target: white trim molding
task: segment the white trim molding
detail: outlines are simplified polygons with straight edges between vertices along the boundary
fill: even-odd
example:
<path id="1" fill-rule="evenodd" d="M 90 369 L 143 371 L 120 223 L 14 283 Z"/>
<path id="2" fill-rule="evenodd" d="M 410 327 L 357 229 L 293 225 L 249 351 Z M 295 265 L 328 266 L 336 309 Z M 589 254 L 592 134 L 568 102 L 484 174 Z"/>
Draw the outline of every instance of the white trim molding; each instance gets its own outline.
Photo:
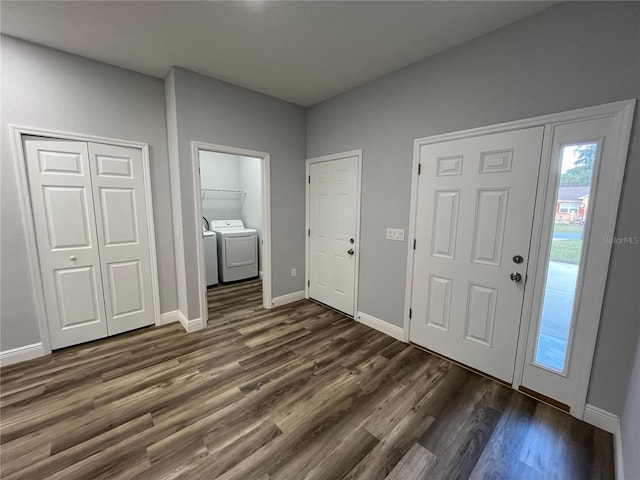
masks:
<path id="1" fill-rule="evenodd" d="M 177 319 L 187 333 L 191 333 L 203 329 L 202 322 L 202 318 L 192 319 L 188 320 L 181 311 L 176 311 L 177 315 Z"/>
<path id="2" fill-rule="evenodd" d="M 191 141 L 192 168 L 194 191 L 194 206 L 196 227 L 200 228 L 202 217 L 200 164 L 199 151 L 206 151 L 260 159 L 261 171 L 262 235 L 262 270 L 261 274 L 263 294 L 263 308 L 268 309 L 273 307 L 272 293 L 271 217 L 270 153 L 197 141 Z M 200 316 L 201 328 L 206 328 L 208 319 L 208 308 L 204 262 L 204 254 L 202 242 L 200 238 L 196 243 L 198 286 L 200 293 Z"/>
<path id="3" fill-rule="evenodd" d="M 620 428 L 620 421 L 619 416 L 589 404 L 585 406 L 584 416 L 583 420 L 587 423 L 613 434 Z"/>
<path id="4" fill-rule="evenodd" d="M 277 307 L 281 306 L 301 300 L 305 299 L 305 291 L 301 290 L 296 292 L 291 293 L 281 296 L 273 298 L 271 304 L 272 307 Z"/>
<path id="5" fill-rule="evenodd" d="M 173 311 L 165 312 L 161 314 L 159 322 L 157 322 L 157 325 L 165 325 L 171 323 L 178 322 L 179 320 L 179 313 L 178 309 Z"/>
<path id="6" fill-rule="evenodd" d="M 406 342 L 405 341 L 404 329 L 402 328 L 382 320 L 362 312 L 357 312 L 356 320 L 361 323 L 400 341 Z"/>
<path id="7" fill-rule="evenodd" d="M 624 480 L 621 429 L 620 419 L 618 415 L 609 412 L 589 404 L 585 405 L 583 420 L 587 423 L 613 434 L 614 438 L 614 450 L 615 476 L 616 480 Z"/>
<path id="8" fill-rule="evenodd" d="M 33 344 L 24 346 L 1 352 L 0 353 L 0 365 L 2 367 L 44 356 L 46 353 L 42 343 Z"/>

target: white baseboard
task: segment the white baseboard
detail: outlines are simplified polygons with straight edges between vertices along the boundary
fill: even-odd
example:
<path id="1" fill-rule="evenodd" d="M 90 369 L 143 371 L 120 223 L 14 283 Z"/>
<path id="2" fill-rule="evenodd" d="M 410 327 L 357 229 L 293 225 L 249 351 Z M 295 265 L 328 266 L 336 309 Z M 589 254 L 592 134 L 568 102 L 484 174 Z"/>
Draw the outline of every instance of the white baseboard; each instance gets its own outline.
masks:
<path id="1" fill-rule="evenodd" d="M 396 339 L 404 342 L 404 332 L 403 328 L 397 326 L 384 321 L 377 318 L 369 315 L 362 312 L 357 312 L 357 320 L 361 323 L 392 337 Z"/>
<path id="2" fill-rule="evenodd" d="M 272 298 L 272 307 L 277 307 L 291 303 L 301 300 L 305 298 L 305 291 L 298 291 L 278 297 Z"/>
<path id="3" fill-rule="evenodd" d="M 587 423 L 613 434 L 614 438 L 614 449 L 615 475 L 616 480 L 624 480 L 623 460 L 621 438 L 621 428 L 619 416 L 594 406 L 587 404 L 584 411 L 583 420 Z"/>
<path id="4" fill-rule="evenodd" d="M 190 333 L 202 329 L 203 327 L 201 318 L 193 319 L 187 319 L 181 311 L 177 311 L 178 320 L 184 328 L 186 332 Z"/>
<path id="5" fill-rule="evenodd" d="M 156 325 L 163 325 L 179 321 L 178 310 L 173 310 L 175 311 L 171 311 L 163 313 L 162 313 L 158 324 Z"/>
<path id="6" fill-rule="evenodd" d="M 42 343 L 33 344 L 24 346 L 1 352 L 0 353 L 0 366 L 6 366 L 40 357 L 45 355 L 44 347 Z"/>
<path id="7" fill-rule="evenodd" d="M 616 430 L 619 429 L 619 417 L 616 415 L 594 406 L 587 404 L 585 407 L 583 419 L 585 422 L 597 427 L 610 433 L 615 434 Z"/>

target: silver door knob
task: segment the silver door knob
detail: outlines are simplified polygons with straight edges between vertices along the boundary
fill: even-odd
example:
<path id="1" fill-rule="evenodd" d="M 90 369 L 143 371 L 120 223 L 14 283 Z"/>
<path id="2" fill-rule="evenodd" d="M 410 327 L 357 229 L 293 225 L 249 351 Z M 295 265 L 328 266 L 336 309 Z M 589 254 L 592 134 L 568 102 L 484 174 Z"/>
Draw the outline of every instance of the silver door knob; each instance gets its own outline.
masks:
<path id="1" fill-rule="evenodd" d="M 72 261 L 75 261 L 77 257 L 75 256 L 77 255 L 70 255 L 69 259 Z"/>
<path id="2" fill-rule="evenodd" d="M 353 255 L 355 253 L 354 249 L 350 249 L 346 252 L 350 255 Z"/>
<path id="3" fill-rule="evenodd" d="M 522 280 L 522 276 L 520 273 L 514 272 L 515 273 L 511 273 L 510 278 L 513 282 L 519 282 Z"/>

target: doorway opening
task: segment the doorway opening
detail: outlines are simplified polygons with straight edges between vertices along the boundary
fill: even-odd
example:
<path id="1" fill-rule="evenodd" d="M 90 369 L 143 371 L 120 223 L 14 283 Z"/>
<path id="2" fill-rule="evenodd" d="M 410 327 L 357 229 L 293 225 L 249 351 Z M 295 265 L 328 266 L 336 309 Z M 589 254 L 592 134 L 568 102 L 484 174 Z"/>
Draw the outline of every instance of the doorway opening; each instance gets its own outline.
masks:
<path id="1" fill-rule="evenodd" d="M 194 170 L 196 178 L 196 211 L 199 227 L 198 258 L 203 326 L 220 319 L 219 310 L 224 307 L 228 310 L 229 305 L 255 303 L 255 307 L 271 308 L 270 244 L 268 154 L 264 153 L 207 144 L 194 144 Z"/>

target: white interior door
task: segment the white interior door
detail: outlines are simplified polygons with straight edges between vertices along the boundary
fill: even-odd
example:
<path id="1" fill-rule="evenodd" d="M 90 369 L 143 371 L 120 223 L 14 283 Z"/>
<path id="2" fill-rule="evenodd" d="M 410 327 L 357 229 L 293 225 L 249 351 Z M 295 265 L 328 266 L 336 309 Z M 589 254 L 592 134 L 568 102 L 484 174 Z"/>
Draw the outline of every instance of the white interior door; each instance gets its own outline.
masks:
<path id="1" fill-rule="evenodd" d="M 411 306 L 410 340 L 420 345 L 510 383 L 513 377 L 527 266 L 544 126 L 493 134 L 421 146 L 420 154 L 421 173 L 419 183 L 416 223 L 416 245 Z"/>
<path id="2" fill-rule="evenodd" d="M 355 257 L 357 224 L 358 192 L 358 156 L 312 163 L 309 167 L 310 176 L 309 187 L 309 283 L 308 287 L 309 297 L 326 304 L 349 315 L 355 315 L 355 297 L 356 263 Z"/>
<path id="3" fill-rule="evenodd" d="M 110 335 L 154 324 L 155 318 L 152 289 L 149 238 L 142 155 L 140 149 L 93 143 L 89 143 L 89 150 L 95 210 L 108 330 Z"/>
<path id="4" fill-rule="evenodd" d="M 98 247 L 87 143 L 81 142 L 29 139 L 24 142 L 39 259 L 52 349 L 59 348 L 107 336 L 107 327 L 104 305 L 101 269 Z"/>

